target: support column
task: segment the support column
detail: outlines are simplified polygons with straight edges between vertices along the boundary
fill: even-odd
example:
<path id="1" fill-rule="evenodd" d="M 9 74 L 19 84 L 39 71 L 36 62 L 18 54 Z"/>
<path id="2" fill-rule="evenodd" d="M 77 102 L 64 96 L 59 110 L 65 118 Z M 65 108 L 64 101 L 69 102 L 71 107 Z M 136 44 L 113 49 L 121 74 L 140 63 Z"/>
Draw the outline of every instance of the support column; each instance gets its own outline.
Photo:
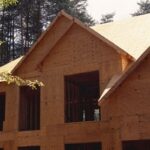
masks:
<path id="1" fill-rule="evenodd" d="M 114 147 L 114 150 L 122 150 L 122 143 L 120 134 L 120 130 L 118 129 L 116 130 L 115 130 L 113 138 L 113 141 L 114 145 L 113 143 Z"/>
<path id="2" fill-rule="evenodd" d="M 102 150 L 113 150 L 113 146 L 112 133 L 105 133 L 103 137 L 102 144 Z"/>
<path id="3" fill-rule="evenodd" d="M 14 141 L 7 141 L 3 143 L 3 149 L 6 150 L 17 150 L 15 147 Z"/>

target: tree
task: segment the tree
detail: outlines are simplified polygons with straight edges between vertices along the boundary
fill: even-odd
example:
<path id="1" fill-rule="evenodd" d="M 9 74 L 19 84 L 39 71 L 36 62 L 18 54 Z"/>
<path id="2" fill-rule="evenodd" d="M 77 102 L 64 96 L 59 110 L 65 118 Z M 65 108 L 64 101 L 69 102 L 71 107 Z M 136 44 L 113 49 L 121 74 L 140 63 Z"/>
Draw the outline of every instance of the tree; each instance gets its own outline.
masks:
<path id="1" fill-rule="evenodd" d="M 1 73 L 0 74 L 0 80 L 2 80 L 9 84 L 15 84 L 19 86 L 24 85 L 31 87 L 32 89 L 36 89 L 38 85 L 39 86 L 43 86 L 43 83 L 37 80 L 32 81 L 30 80 L 25 80 L 17 76 L 15 76 L 9 73 L 5 72 Z M 0 6 L 2 7 L 6 7 L 7 5 L 7 7 L 12 4 L 16 3 L 16 0 L 0 0 Z M 4 2 L 6 3 L 1 3 Z M 2 45 L 2 42 L 1 43 Z"/>
<path id="2" fill-rule="evenodd" d="M 18 0 L 16 4 L 14 0 L 13 1 L 13 3 L 9 7 L 5 5 L 4 6 L 0 11 L 0 23 L 1 21 L 0 30 L 0 39 L 5 42 L 1 45 L 0 50 L 0 65 L 2 65 L 9 61 L 14 59 L 20 56 L 25 54 L 35 41 L 40 35 L 43 29 L 47 27 L 49 23 L 51 23 L 59 11 L 63 9 L 64 10 L 68 13 L 77 18 L 89 26 L 94 25 L 94 21 L 88 14 L 86 10 L 87 2 L 87 0 L 33 0 Z M 11 1 L 9 0 L 4 0 L 7 1 Z"/>
<path id="3" fill-rule="evenodd" d="M 0 57 L 1 57 L 0 61 L 0 65 L 2 65 L 9 61 L 14 59 L 20 56 L 20 55 L 24 55 L 31 46 L 36 39 L 38 38 L 42 31 L 42 26 L 40 16 L 40 6 L 41 0 L 18 0 L 17 4 L 16 5 L 4 6 L 1 11 L 0 16 L 1 27 L 0 28 L 0 37 L 2 41 L 6 41 L 1 45 L 0 50 Z"/>
<path id="4" fill-rule="evenodd" d="M 114 11 L 113 13 L 107 13 L 109 14 L 102 15 L 101 22 L 99 23 L 103 24 L 106 23 L 113 22 L 113 19 L 115 15 Z"/>
<path id="5" fill-rule="evenodd" d="M 47 9 L 48 14 L 47 14 L 49 17 L 49 21 L 53 21 L 52 20 L 56 15 L 59 11 L 63 9 L 64 10 L 69 14 L 77 18 L 87 25 L 90 26 L 95 24 L 95 23 L 91 16 L 88 14 L 86 9 L 87 5 L 87 0 L 58 0 L 60 1 L 56 0 L 47 0 L 49 1 L 45 0 L 50 3 L 45 3 L 48 4 L 47 7 L 49 10 L 49 12 Z"/>
<path id="6" fill-rule="evenodd" d="M 35 89 L 39 86 L 43 86 L 45 85 L 41 82 L 37 80 L 32 80 L 34 81 L 29 80 L 25 80 L 17 76 L 15 76 L 9 73 L 5 72 L 1 73 L 0 74 L 0 80 L 4 80 L 7 84 L 16 84 L 17 86 L 21 86 L 25 85 L 31 87 L 33 89 Z"/>
<path id="7" fill-rule="evenodd" d="M 16 4 L 17 0 L 0 0 L 0 7 L 7 6 L 9 6 L 13 4 Z"/>
<path id="8" fill-rule="evenodd" d="M 136 12 L 132 14 L 132 16 L 136 16 L 143 15 L 149 13 L 150 13 L 150 0 L 142 0 L 136 4 L 140 7 L 139 8 Z"/>

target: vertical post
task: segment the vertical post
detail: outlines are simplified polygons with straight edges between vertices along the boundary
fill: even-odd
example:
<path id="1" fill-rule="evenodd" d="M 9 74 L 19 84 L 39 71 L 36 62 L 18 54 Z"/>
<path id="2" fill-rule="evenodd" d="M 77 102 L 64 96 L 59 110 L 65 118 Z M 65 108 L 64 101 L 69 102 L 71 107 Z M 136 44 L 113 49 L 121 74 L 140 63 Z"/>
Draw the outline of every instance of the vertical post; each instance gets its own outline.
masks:
<path id="1" fill-rule="evenodd" d="M 121 140 L 120 131 L 121 130 L 117 129 L 114 134 L 114 139 L 113 140 L 114 146 L 114 150 L 122 150 L 122 144 Z"/>
<path id="2" fill-rule="evenodd" d="M 14 146 L 15 146 L 14 143 L 14 141 L 10 140 L 12 141 L 7 141 L 3 143 L 3 149 L 6 150 L 16 150 Z"/>

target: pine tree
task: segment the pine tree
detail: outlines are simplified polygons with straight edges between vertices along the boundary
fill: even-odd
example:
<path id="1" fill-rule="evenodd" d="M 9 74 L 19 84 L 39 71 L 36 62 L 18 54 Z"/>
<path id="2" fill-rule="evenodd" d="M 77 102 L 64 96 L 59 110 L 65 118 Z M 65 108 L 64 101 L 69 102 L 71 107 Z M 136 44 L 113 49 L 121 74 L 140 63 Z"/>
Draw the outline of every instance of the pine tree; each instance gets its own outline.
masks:
<path id="1" fill-rule="evenodd" d="M 102 15 L 101 22 L 99 23 L 103 24 L 106 23 L 113 22 L 113 19 L 115 15 L 115 13 L 107 13 L 109 14 Z"/>
<path id="2" fill-rule="evenodd" d="M 14 59 L 26 53 L 33 43 L 40 35 L 43 29 L 47 27 L 48 24 L 52 22 L 52 21 L 59 11 L 63 9 L 64 10 L 71 15 L 77 18 L 83 22 L 88 25 L 92 25 L 94 24 L 94 20 L 89 16 L 86 10 L 87 2 L 87 0 L 33 0 L 17 0 L 19 1 L 15 4 L 17 5 L 12 5 L 8 7 L 3 7 L 0 11 L 0 23 L 1 21 L 0 30 L 0 40 L 4 41 L 4 42 L 0 47 L 0 64 L 6 63 L 10 60 Z M 7 1 L 11 1 L 9 0 L 4 0 Z"/>
<path id="3" fill-rule="evenodd" d="M 45 4 L 44 8 L 45 10 L 43 14 L 46 14 L 42 16 L 47 16 L 46 20 L 51 22 L 55 16 L 56 16 L 59 11 L 63 10 L 67 12 L 69 14 L 77 18 L 87 25 L 90 26 L 95 24 L 95 23 L 91 16 L 88 14 L 86 9 L 87 5 L 87 0 L 58 0 L 60 1 L 56 0 L 45 0 Z"/>
<path id="4" fill-rule="evenodd" d="M 132 14 L 132 16 L 136 16 L 143 15 L 149 13 L 150 13 L 150 0 L 144 0 L 146 1 L 141 1 L 136 4 L 140 7 L 139 8 L 136 12 Z"/>

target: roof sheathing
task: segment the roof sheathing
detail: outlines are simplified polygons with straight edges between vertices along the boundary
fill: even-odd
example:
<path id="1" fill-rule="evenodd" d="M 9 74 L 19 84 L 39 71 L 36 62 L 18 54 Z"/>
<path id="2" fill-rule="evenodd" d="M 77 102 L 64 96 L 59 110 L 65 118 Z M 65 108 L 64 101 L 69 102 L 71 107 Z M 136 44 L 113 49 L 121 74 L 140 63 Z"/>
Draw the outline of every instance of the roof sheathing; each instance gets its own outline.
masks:
<path id="1" fill-rule="evenodd" d="M 59 17 L 63 16 L 70 20 L 71 20 L 75 23 L 79 25 L 79 26 L 83 28 L 92 34 L 97 37 L 101 40 L 106 43 L 111 47 L 117 51 L 119 53 L 127 56 L 127 58 L 131 59 L 129 60 L 133 60 L 135 59 L 131 57 L 133 56 L 131 56 L 126 52 L 122 49 L 120 48 L 115 44 L 99 34 L 99 33 L 96 32 L 92 29 L 83 24 L 82 22 L 75 18 L 74 18 L 63 11 L 60 11 L 57 16 L 51 24 L 47 29 L 39 38 L 33 45 L 25 56 L 21 61 L 22 62 L 19 62 L 13 70 L 12 72 L 14 73 L 24 62 L 27 57 L 31 54 L 37 45 L 45 36 L 48 32 L 53 26 L 55 24 Z M 47 57 L 48 54 L 46 54 L 47 55 L 41 60 L 46 59 L 44 58 Z M 41 62 L 39 64 L 43 62 L 41 61 Z"/>
<path id="2" fill-rule="evenodd" d="M 150 23 L 150 14 L 146 14 L 144 15 L 133 17 L 119 21 L 115 21 L 110 23 L 108 23 L 94 26 L 91 28 L 106 38 L 111 41 L 119 47 L 125 51 L 130 55 L 136 60 L 141 56 L 150 44 L 150 29 L 149 31 Z"/>
<path id="3" fill-rule="evenodd" d="M 0 74 L 3 73 L 12 73 L 12 71 L 15 67 L 23 58 L 23 56 L 22 56 L 18 58 L 0 67 Z M 4 80 L 0 78 L 0 82 L 3 82 Z"/>
<path id="4" fill-rule="evenodd" d="M 3 72 L 12 73 L 12 71 L 17 64 L 22 60 L 23 56 L 22 56 L 18 58 L 0 67 L 0 73 L 5 73 Z"/>
<path id="5" fill-rule="evenodd" d="M 100 105 L 106 100 L 104 99 L 109 99 L 109 98 L 113 92 L 115 92 L 119 86 L 119 85 L 123 84 L 123 83 L 128 77 L 138 66 L 146 57 L 150 52 L 150 47 L 148 48 L 147 48 L 143 54 L 142 53 L 141 57 L 131 64 L 131 65 L 126 71 L 119 75 L 112 77 L 112 78 L 105 89 L 101 95 L 100 99 L 99 100 L 99 105 Z"/>

